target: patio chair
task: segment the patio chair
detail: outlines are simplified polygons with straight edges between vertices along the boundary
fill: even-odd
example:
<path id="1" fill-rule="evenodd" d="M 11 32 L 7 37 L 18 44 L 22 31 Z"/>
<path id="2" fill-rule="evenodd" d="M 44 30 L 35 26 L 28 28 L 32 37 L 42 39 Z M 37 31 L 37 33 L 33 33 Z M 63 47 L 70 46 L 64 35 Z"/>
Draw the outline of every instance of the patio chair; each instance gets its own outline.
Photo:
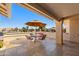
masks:
<path id="1" fill-rule="evenodd" d="M 37 36 L 32 33 L 29 34 L 31 35 L 26 35 L 26 38 L 30 40 L 34 40 L 32 39 L 37 38 L 35 37 Z"/>
<path id="2" fill-rule="evenodd" d="M 42 33 L 37 33 L 37 39 L 42 40 L 44 40 L 46 38 L 46 34 Z"/>
<path id="3" fill-rule="evenodd" d="M 44 34 L 41 40 L 44 40 L 46 37 L 46 35 Z"/>
<path id="4" fill-rule="evenodd" d="M 31 36 L 26 35 L 25 37 L 29 40 L 32 40 Z"/>

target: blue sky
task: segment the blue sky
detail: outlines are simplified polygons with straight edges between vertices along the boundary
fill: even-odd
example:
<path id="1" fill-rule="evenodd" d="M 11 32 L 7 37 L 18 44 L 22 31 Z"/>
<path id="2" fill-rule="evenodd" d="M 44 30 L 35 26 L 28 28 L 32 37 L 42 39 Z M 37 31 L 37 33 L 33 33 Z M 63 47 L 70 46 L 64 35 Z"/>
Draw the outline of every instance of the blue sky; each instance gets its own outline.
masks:
<path id="1" fill-rule="evenodd" d="M 20 6 L 15 4 L 12 4 L 12 13 L 10 14 L 12 14 L 11 18 L 8 18 L 4 16 L 0 15 L 0 28 L 8 28 L 6 27 L 15 28 L 16 27 L 21 28 L 26 26 L 25 23 L 33 20 L 38 20 L 42 22 L 47 24 L 46 27 L 49 28 L 54 27 L 55 26 L 55 22 L 45 17 L 35 13 L 31 11 Z"/>

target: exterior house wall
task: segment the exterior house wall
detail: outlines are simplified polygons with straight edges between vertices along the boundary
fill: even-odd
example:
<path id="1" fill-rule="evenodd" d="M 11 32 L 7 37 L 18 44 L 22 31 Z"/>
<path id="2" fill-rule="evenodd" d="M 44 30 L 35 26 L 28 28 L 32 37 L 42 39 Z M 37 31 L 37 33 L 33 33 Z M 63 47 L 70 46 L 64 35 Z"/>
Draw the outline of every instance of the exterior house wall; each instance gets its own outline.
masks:
<path id="1" fill-rule="evenodd" d="M 68 19 L 64 20 L 64 28 L 66 29 L 66 33 L 70 33 L 70 21 L 71 20 Z"/>
<path id="2" fill-rule="evenodd" d="M 70 41 L 77 42 L 79 43 L 79 16 L 75 16 L 77 17 L 70 18 Z"/>
<path id="3" fill-rule="evenodd" d="M 70 38 L 65 40 L 70 40 L 70 41 L 79 43 L 79 15 L 77 16 L 75 16 L 71 18 L 64 20 L 64 26 L 66 29 L 66 33 L 68 33 L 64 36 L 69 35 L 68 37 Z"/>
<path id="4" fill-rule="evenodd" d="M 63 25 L 65 26 L 63 26 L 66 30 L 66 31 L 63 35 L 63 40 L 70 40 L 70 19 L 67 19 L 63 21 Z"/>

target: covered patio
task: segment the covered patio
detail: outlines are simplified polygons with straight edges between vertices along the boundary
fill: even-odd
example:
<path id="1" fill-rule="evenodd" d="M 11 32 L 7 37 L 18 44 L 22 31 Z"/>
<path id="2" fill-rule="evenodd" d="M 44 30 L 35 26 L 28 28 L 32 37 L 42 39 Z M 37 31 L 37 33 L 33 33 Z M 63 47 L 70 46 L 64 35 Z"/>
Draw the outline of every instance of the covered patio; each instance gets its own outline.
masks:
<path id="1" fill-rule="evenodd" d="M 16 3 L 16 4 L 21 6 L 34 12 L 44 16 L 50 19 L 51 20 L 55 20 L 56 26 L 56 41 L 54 40 L 49 39 L 51 40 L 45 40 L 41 42 L 45 49 L 42 49 L 44 48 L 40 45 L 42 48 L 39 48 L 37 50 L 38 54 L 35 52 L 34 51 L 36 51 L 36 50 L 33 50 L 33 52 L 33 53 L 36 53 L 34 54 L 30 53 L 30 51 L 26 53 L 28 54 L 22 53 L 25 55 L 45 55 L 45 54 L 48 55 L 79 55 L 78 48 L 79 50 L 78 46 L 79 48 L 79 42 L 78 38 L 79 40 L 79 36 L 78 29 L 79 29 L 78 27 L 79 23 L 78 25 L 79 19 L 78 21 L 79 17 L 79 4 L 60 4 L 46 3 Z M 0 4 L 0 10 L 1 8 L 0 14 L 1 14 L 9 18 L 11 17 L 11 4 L 7 4 L 4 3 Z M 66 40 L 62 40 L 64 39 L 63 28 L 63 24 L 65 25 L 68 36 L 66 37 Z M 10 53 L 12 54 L 4 54 L 7 55 L 16 55 L 20 54 L 17 52 L 17 53 L 15 52 L 14 54 Z M 21 47 L 23 46 L 20 47 L 18 47 L 23 49 L 20 51 L 24 51 L 23 52 L 27 50 L 22 50 L 27 48 L 25 47 Z M 18 50 L 18 48 L 14 48 L 13 50 L 8 50 L 12 52 L 13 51 Z M 50 45 L 53 47 L 48 47 L 48 45 Z M 39 54 L 39 51 L 39 50 L 43 52 L 41 52 Z M 39 47 L 38 46 L 34 46 L 36 47 Z M 25 42 L 25 40 L 22 41 Z M 22 44 L 25 45 L 25 44 L 26 43 Z M 38 42 L 37 45 L 39 45 Z M 47 51 L 44 50 L 47 49 Z M 67 38 L 68 37 L 69 35 L 69 38 Z M 52 52 L 49 51 L 51 50 Z"/>

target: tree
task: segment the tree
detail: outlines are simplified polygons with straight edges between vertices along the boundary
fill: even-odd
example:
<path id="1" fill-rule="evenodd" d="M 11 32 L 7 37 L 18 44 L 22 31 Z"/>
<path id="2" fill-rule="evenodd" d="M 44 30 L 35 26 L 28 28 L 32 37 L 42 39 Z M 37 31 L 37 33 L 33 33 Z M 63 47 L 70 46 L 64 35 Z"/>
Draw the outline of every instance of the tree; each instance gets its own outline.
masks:
<path id="1" fill-rule="evenodd" d="M 52 27 L 51 30 L 52 32 L 56 32 L 56 27 Z"/>
<path id="2" fill-rule="evenodd" d="M 46 31 L 46 27 L 44 25 L 42 28 L 43 31 Z"/>
<path id="3" fill-rule="evenodd" d="M 26 28 L 27 32 L 29 28 L 29 27 L 28 25 Z"/>
<path id="4" fill-rule="evenodd" d="M 6 31 L 6 28 L 5 28 L 1 30 L 3 31 L 2 32 Z"/>
<path id="5" fill-rule="evenodd" d="M 24 26 L 22 29 L 23 32 L 26 32 L 27 30 Z"/>
<path id="6" fill-rule="evenodd" d="M 18 30 L 17 26 L 14 30 L 15 31 L 17 32 Z"/>
<path id="7" fill-rule="evenodd" d="M 39 27 L 39 29 L 41 29 L 43 31 L 47 30 L 46 29 L 46 27 L 44 25 L 43 27 Z"/>

